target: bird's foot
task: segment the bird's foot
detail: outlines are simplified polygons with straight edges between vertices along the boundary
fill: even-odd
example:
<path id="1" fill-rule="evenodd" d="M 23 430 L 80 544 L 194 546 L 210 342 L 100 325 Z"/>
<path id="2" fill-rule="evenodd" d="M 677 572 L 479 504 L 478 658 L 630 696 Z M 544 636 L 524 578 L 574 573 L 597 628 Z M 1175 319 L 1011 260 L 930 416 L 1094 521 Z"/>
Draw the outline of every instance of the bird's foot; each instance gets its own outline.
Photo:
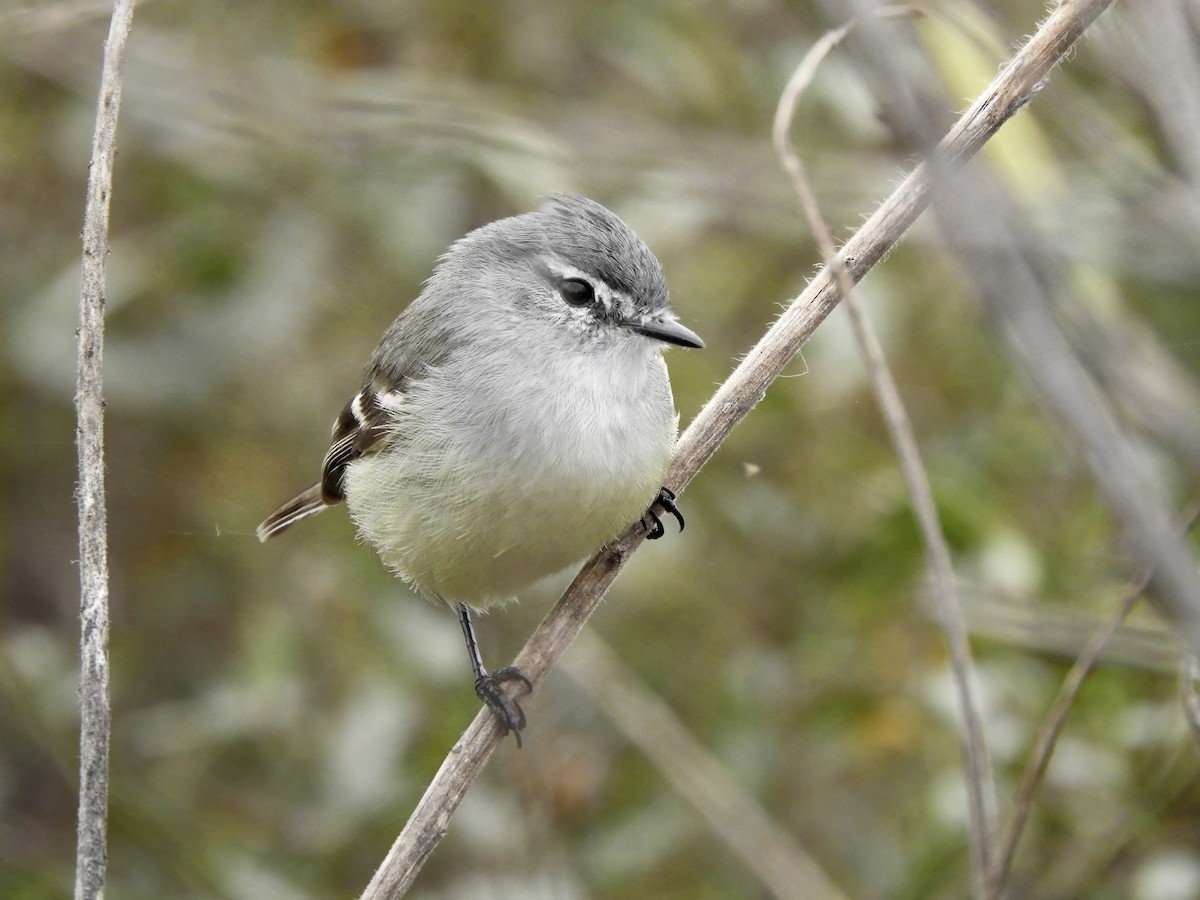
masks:
<path id="1" fill-rule="evenodd" d="M 678 523 L 681 533 L 685 526 L 684 518 L 676 503 L 676 495 L 670 488 L 662 487 L 659 493 L 648 509 L 641 521 L 646 531 L 648 540 L 657 540 L 665 534 L 665 529 L 659 511 L 664 514 L 674 516 Z"/>
<path id="2" fill-rule="evenodd" d="M 526 717 L 521 706 L 515 697 L 509 695 L 503 685 L 507 682 L 517 682 L 524 687 L 523 695 L 532 693 L 532 684 L 526 676 L 514 667 L 506 667 L 478 677 L 475 682 L 475 690 L 478 697 L 497 717 L 507 732 L 512 732 L 520 749 L 521 739 L 520 733 L 526 725 Z"/>

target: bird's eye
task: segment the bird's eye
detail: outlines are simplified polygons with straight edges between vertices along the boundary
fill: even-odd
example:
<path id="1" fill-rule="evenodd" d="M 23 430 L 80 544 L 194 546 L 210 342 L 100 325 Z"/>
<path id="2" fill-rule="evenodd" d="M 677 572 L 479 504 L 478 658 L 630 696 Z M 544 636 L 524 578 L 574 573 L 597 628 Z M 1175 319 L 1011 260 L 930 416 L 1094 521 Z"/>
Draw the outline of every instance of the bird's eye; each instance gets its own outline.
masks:
<path id="1" fill-rule="evenodd" d="M 587 305 L 595 300 L 595 293 L 592 285 L 587 280 L 570 278 L 563 281 L 560 287 L 560 292 L 564 301 L 570 305 L 578 307 Z"/>

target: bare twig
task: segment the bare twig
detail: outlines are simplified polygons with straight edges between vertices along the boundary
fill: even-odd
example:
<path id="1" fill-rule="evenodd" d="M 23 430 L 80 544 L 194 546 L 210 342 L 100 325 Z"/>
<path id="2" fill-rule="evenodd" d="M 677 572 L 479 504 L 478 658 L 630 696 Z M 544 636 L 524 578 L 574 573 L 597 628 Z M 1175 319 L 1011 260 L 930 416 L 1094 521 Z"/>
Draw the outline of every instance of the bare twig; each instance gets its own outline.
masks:
<path id="1" fill-rule="evenodd" d="M 668 486 L 681 491 L 718 449 L 735 425 L 746 416 L 840 299 L 836 278 L 826 266 L 784 312 L 708 402 L 682 436 L 666 480 Z M 1027 103 L 1052 68 L 1067 54 L 1074 42 L 1113 0 L 1070 0 L 1059 5 L 938 145 L 934 161 L 940 174 L 960 168 L 1014 114 Z M 484 708 L 451 751 L 365 891 L 364 898 L 399 897 L 406 891 L 445 831 L 452 814 L 502 738 L 495 716 Z M 637 525 L 590 559 L 536 630 L 514 663 L 536 684 L 542 680 L 581 629 L 628 558 L 645 536 Z M 837 258 L 855 284 L 891 249 L 931 200 L 935 185 L 931 164 L 923 162 L 912 171 L 847 243 Z"/>
<path id="2" fill-rule="evenodd" d="M 671 709 L 636 679 L 602 640 L 585 630 L 562 661 L 562 667 L 654 765 L 668 783 L 707 820 L 714 832 L 746 865 L 774 897 L 801 900 L 835 900 L 846 897 L 815 860 L 754 801 L 741 790 L 722 764 L 695 740 Z"/>
<path id="3" fill-rule="evenodd" d="M 1013 811 L 998 846 L 995 862 L 987 874 L 985 896 L 986 900 L 999 897 L 1007 880 L 1019 841 L 1029 817 L 1035 795 L 1043 779 L 1055 746 L 1083 682 L 1094 669 L 1105 647 L 1127 618 L 1139 598 L 1143 595 L 1151 581 L 1151 571 L 1146 569 L 1130 583 L 1110 621 L 1095 631 L 1067 674 L 1055 702 L 1047 714 L 1014 799 Z M 1184 707 L 1190 724 L 1194 722 L 1188 701 L 1196 702 L 1187 674 L 1196 659 L 1191 653 L 1184 653 L 1183 670 Z M 1200 502 L 1194 502 L 1186 516 L 1185 531 L 1194 527 L 1200 518 Z"/>
<path id="4" fill-rule="evenodd" d="M 827 266 L 835 273 L 840 291 L 903 474 L 923 540 L 935 607 L 949 647 L 951 669 L 963 722 L 960 741 L 965 766 L 975 893 L 982 894 L 985 876 L 991 864 L 991 847 L 997 807 L 991 762 L 973 682 L 974 668 L 963 607 L 956 588 L 950 553 L 940 521 L 928 476 L 907 413 L 877 336 L 867 316 L 854 295 L 844 269 L 838 264 L 833 236 L 820 211 L 802 160 L 796 153 L 789 136 L 797 102 L 815 72 L 818 62 L 847 34 L 853 23 L 831 32 L 807 54 L 782 92 L 772 132 L 776 149 L 793 182 L 803 213 L 814 233 Z M 907 14 L 907 9 L 882 8 L 879 15 Z"/>
<path id="5" fill-rule="evenodd" d="M 984 896 L 985 900 L 999 897 L 1009 874 L 1017 846 L 1031 811 L 1034 797 L 1041 783 L 1069 712 L 1084 681 L 1094 668 L 1104 647 L 1124 622 L 1149 582 L 1148 572 L 1136 580 L 1126 592 L 1111 620 L 1094 633 L 1068 673 L 1053 706 L 1047 714 L 1014 799 L 1013 810 L 998 845 L 996 859 L 987 873 Z"/>
<path id="6" fill-rule="evenodd" d="M 78 900 L 103 897 L 106 877 L 108 776 L 110 724 L 110 699 L 109 694 L 107 529 L 104 473 L 102 359 L 108 226 L 115 148 L 115 135 L 121 92 L 124 53 L 132 21 L 134 0 L 116 0 L 104 53 L 84 219 L 76 402 L 79 479 L 77 490 L 81 578 L 80 789 L 78 821 L 75 896 Z"/>
<path id="7" fill-rule="evenodd" d="M 970 262 L 987 309 L 1017 359 L 1024 364 L 1050 412 L 1076 443 L 1113 511 L 1161 591 L 1160 607 L 1194 647 L 1200 613 L 1199 585 L 1185 547 L 1170 530 L 1165 510 L 1141 481 L 1128 443 L 1111 422 L 1104 404 L 1074 356 L 1050 310 L 1055 305 L 1053 265 L 1043 256 L 1030 224 L 979 163 L 969 177 L 959 176 L 935 209 L 949 242 Z M 1137 597 L 1135 593 L 1109 628 L 1100 630 L 1088 643 L 1042 733 L 1017 799 L 1013 818 L 1003 838 L 1000 854 L 988 874 L 987 896 L 997 896 L 1002 889 L 1031 804 L 1076 691 Z M 880 54 L 881 35 L 875 34 L 873 59 L 880 59 L 886 85 L 905 84 L 903 89 L 889 92 L 898 114 L 888 119 L 911 147 L 922 148 L 930 143 L 932 111 L 943 107 L 937 96 L 924 105 L 916 98 L 922 87 L 932 96 L 932 87 L 919 81 L 915 89 L 897 74 L 914 72 L 916 67 L 889 66 L 891 54 Z M 1184 421 L 1171 422 L 1171 435 L 1192 425 L 1190 412 Z M 1107 368 L 1123 360 L 1121 353 L 1110 352 L 1102 361 Z M 1156 396 L 1153 409 L 1162 409 L 1161 398 Z"/>

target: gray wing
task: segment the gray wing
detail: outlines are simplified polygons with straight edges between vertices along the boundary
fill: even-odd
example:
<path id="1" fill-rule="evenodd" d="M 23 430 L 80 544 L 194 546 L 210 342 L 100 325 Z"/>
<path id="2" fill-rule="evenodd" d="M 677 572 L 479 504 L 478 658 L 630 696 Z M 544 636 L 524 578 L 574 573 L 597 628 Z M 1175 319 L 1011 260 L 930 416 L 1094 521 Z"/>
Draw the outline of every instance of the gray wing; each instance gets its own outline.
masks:
<path id="1" fill-rule="evenodd" d="M 462 337 L 450 328 L 452 317 L 446 316 L 442 300 L 452 289 L 440 265 L 427 283 L 421 295 L 395 319 L 382 338 L 367 367 L 366 384 L 344 408 L 334 423 L 330 444 L 323 461 L 320 481 L 278 508 L 259 525 L 256 531 L 260 541 L 265 541 L 302 519 L 320 512 L 344 499 L 343 481 L 346 469 L 356 459 L 378 448 L 389 433 L 388 424 L 408 388 L 419 379 L 426 366 L 437 364 L 461 345 Z"/>
<path id="2" fill-rule="evenodd" d="M 330 446 L 323 459 L 321 481 L 292 498 L 268 516 L 255 530 L 259 540 L 264 542 L 302 519 L 320 512 L 344 499 L 343 479 L 346 468 L 354 460 L 378 446 L 385 435 L 390 412 L 401 399 L 402 389 L 382 393 L 369 385 L 355 395 L 338 416 L 333 427 Z"/>

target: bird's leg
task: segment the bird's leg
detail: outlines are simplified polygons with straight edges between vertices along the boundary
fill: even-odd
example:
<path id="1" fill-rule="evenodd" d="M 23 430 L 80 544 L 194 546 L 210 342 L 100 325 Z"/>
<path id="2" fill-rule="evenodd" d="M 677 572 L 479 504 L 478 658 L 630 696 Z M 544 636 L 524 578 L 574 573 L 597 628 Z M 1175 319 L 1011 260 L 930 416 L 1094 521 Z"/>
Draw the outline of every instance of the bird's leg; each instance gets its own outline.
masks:
<path id="1" fill-rule="evenodd" d="M 676 494 L 670 489 L 664 486 L 650 506 L 641 521 L 647 532 L 647 540 L 655 540 L 661 538 L 666 532 L 658 511 L 674 516 L 678 523 L 681 533 L 685 526 L 684 518 L 676 503 Z"/>
<path id="2" fill-rule="evenodd" d="M 499 719 L 507 731 L 513 733 L 519 749 L 521 745 L 520 731 L 526 726 L 526 718 L 522 708 L 515 698 L 509 697 L 502 686 L 504 682 L 515 681 L 524 685 L 526 695 L 532 691 L 532 685 L 526 676 L 514 667 L 506 667 L 489 674 L 484 667 L 470 616 L 469 607 L 459 602 L 457 609 L 475 680 L 475 690 L 477 695 Z"/>

